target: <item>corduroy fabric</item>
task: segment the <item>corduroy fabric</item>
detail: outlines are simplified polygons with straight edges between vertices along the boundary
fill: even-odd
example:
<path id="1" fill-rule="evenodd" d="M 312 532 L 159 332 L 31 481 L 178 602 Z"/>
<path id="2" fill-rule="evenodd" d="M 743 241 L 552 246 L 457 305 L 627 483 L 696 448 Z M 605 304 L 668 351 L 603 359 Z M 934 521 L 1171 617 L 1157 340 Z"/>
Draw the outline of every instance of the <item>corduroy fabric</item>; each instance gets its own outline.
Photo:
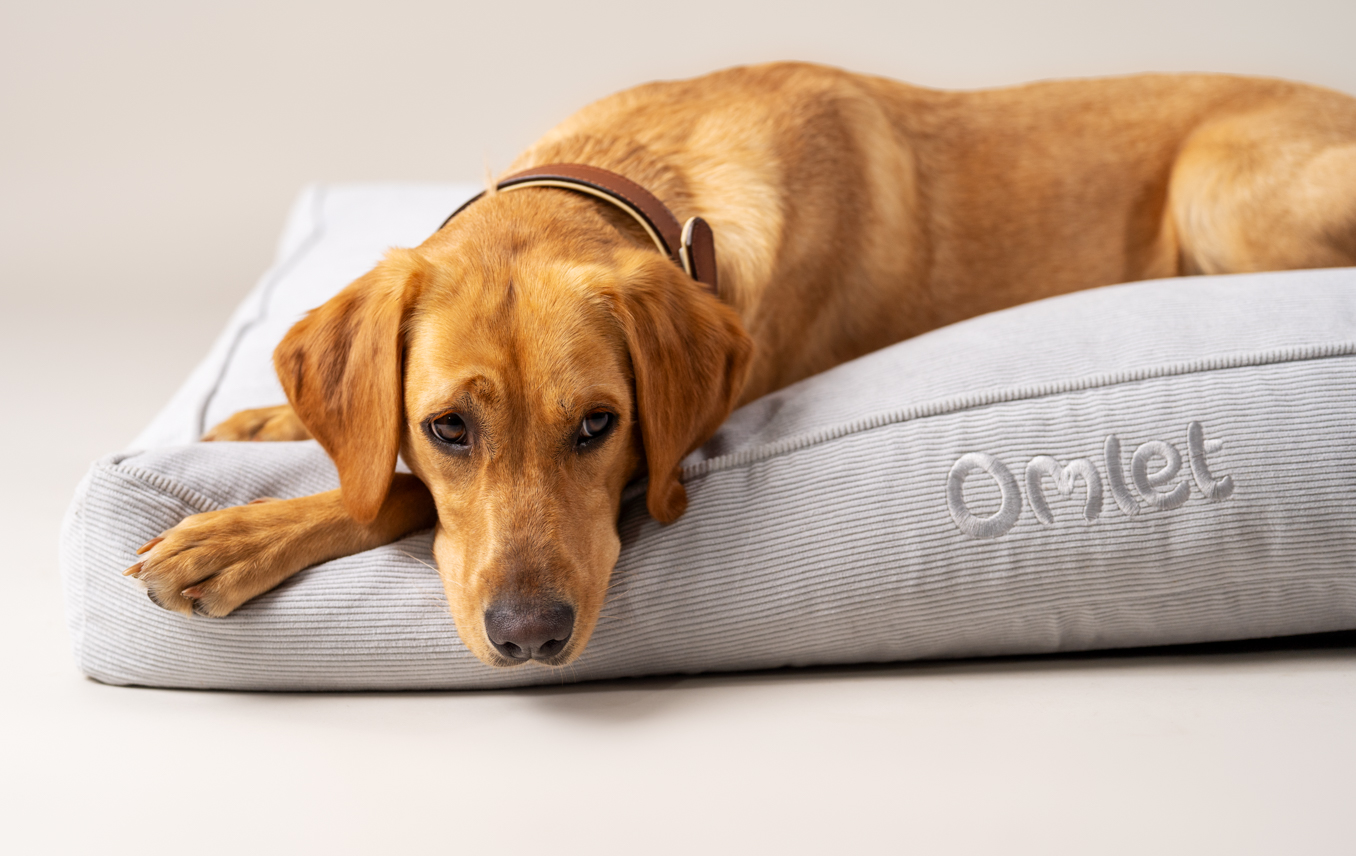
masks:
<path id="1" fill-rule="evenodd" d="M 640 485 L 629 489 L 620 524 L 624 548 L 599 628 L 582 658 L 567 669 L 489 669 L 473 658 L 456 637 L 430 553 L 430 533 L 307 570 L 225 619 L 188 618 L 158 609 L 120 571 L 132 563 L 132 549 L 188 514 L 268 496 L 293 496 L 336 487 L 334 468 L 314 443 L 183 445 L 234 409 L 281 401 L 266 355 L 300 311 L 341 288 L 394 243 L 417 243 L 471 188 L 363 187 L 310 190 L 294 213 L 278 266 L 248 299 L 208 359 L 130 451 L 97 462 L 79 489 L 63 531 L 62 564 L 77 659 L 85 672 L 105 682 L 183 687 L 292 690 L 479 688 L 647 674 L 1074 650 L 1356 629 L 1356 269 L 1158 281 L 1096 289 L 977 318 L 878 352 L 752 403 L 684 464 L 690 509 L 679 522 L 661 527 L 646 515 Z M 1067 497 L 1040 471 L 1047 456 L 1057 468 L 1078 460 L 1102 489 L 1095 515 L 1086 479 L 1075 479 Z M 1053 520 L 1038 520 L 1029 469 Z"/>

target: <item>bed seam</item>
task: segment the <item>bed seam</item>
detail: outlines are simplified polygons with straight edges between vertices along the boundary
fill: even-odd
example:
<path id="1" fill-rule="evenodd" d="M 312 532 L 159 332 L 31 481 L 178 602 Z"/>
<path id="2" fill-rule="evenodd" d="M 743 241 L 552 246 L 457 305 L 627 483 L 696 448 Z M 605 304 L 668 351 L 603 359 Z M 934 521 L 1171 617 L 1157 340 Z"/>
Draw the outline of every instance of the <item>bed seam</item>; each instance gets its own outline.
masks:
<path id="1" fill-rule="evenodd" d="M 963 395 L 946 397 L 876 414 L 831 427 L 803 433 L 783 440 L 681 467 L 680 480 L 687 483 L 715 473 L 758 463 L 857 434 L 918 420 L 953 414 L 988 406 L 1037 399 L 1158 379 L 1272 365 L 1315 361 L 1356 356 L 1356 342 L 1347 341 L 1283 348 L 1165 364 L 1117 372 L 1092 374 L 1059 382 L 1001 387 Z M 203 511 L 226 507 L 226 503 L 180 484 L 165 476 L 139 467 L 119 462 L 95 465 L 142 481 Z M 641 479 L 627 486 L 623 499 L 632 499 L 642 493 L 647 480 Z"/>
<path id="2" fill-rule="evenodd" d="M 109 473 L 127 477 L 158 490 L 163 494 L 176 498 L 200 512 L 204 512 L 228 508 L 230 504 L 188 487 L 167 476 L 140 467 L 117 463 L 95 465 Z"/>
<path id="3" fill-rule="evenodd" d="M 687 483 L 715 473 L 757 463 L 846 437 L 912 421 L 954 414 L 983 407 L 1130 384 L 1156 379 L 1255 367 L 1322 360 L 1356 356 L 1356 342 L 1346 341 L 1283 348 L 1165 364 L 1118 372 L 1093 374 L 1058 382 L 1001 387 L 963 395 L 946 397 L 876 414 L 831 427 L 803 433 L 772 443 L 684 466 L 680 469 L 680 481 Z M 147 483 L 203 511 L 226 507 L 226 503 L 194 490 L 150 470 L 118 462 L 96 463 L 95 467 L 128 475 Z M 648 480 L 641 478 L 624 489 L 623 502 L 642 494 Z"/>
<path id="4" fill-rule="evenodd" d="M 257 314 L 237 328 L 214 381 L 199 405 L 197 435 L 202 436 L 206 431 L 207 412 L 232 364 L 237 350 L 247 333 L 268 318 L 271 299 L 277 286 L 323 238 L 326 230 L 324 202 L 328 191 L 327 185 L 316 185 L 314 191 L 312 228 L 289 255 L 271 268 L 265 275 L 264 283 L 260 291 L 260 306 Z"/>
<path id="5" fill-rule="evenodd" d="M 683 466 L 680 473 L 680 481 L 687 482 L 718 472 L 760 462 L 853 435 L 885 427 L 937 416 L 949 415 L 988 406 L 1124 385 L 1156 379 L 1256 367 L 1356 356 L 1356 342 L 1345 341 L 1271 349 L 1264 351 L 1232 354 L 1114 372 L 1093 374 L 1056 382 L 1001 387 L 937 399 L 861 418 L 826 428 L 810 431 L 771 443 Z"/>

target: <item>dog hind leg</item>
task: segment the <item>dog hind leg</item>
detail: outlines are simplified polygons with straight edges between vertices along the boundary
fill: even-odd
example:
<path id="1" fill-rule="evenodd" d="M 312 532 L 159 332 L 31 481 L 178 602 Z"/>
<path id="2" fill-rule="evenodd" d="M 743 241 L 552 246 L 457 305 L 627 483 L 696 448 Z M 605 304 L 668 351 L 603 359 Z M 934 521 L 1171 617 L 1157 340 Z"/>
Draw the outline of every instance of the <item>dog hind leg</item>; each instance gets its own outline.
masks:
<path id="1" fill-rule="evenodd" d="M 1349 115 L 1320 128 L 1296 112 L 1283 109 L 1232 117 L 1205 125 L 1189 138 L 1178 157 L 1170 183 L 1168 212 L 1179 241 L 1181 272 L 1207 274 L 1356 265 L 1356 101 L 1346 105 Z"/>
<path id="2" fill-rule="evenodd" d="M 1169 218 L 1180 249 L 1181 274 L 1214 274 L 1356 265 L 1356 101 L 1335 92 L 1314 93 L 1280 105 L 1229 116 L 1205 123 L 1181 146 L 1169 185 Z"/>
<path id="3" fill-rule="evenodd" d="M 295 441 L 311 439 L 311 435 L 289 404 L 242 411 L 233 415 L 208 431 L 201 439 L 205 441 Z"/>

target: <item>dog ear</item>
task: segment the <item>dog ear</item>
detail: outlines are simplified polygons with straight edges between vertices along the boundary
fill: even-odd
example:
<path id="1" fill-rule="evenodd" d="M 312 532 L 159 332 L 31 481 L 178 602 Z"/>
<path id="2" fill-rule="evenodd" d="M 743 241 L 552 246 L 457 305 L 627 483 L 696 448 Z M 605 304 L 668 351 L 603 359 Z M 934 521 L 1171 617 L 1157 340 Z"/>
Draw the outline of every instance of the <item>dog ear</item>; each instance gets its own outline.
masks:
<path id="1" fill-rule="evenodd" d="M 375 519 L 388 493 L 398 456 L 403 424 L 403 320 L 420 287 L 417 258 L 412 252 L 392 250 L 383 262 L 291 327 L 274 352 L 274 366 L 297 417 L 331 457 L 339 473 L 343 503 L 350 516 L 362 524 Z"/>
<path id="2" fill-rule="evenodd" d="M 744 386 L 753 346 L 735 311 L 665 261 L 662 274 L 656 271 L 629 278 L 616 300 L 615 310 L 625 333 L 634 372 L 638 416 L 649 477 L 647 505 L 651 515 L 661 523 L 670 523 L 682 515 L 687 505 L 687 493 L 678 479 L 680 460 L 711 437 L 732 410 Z"/>

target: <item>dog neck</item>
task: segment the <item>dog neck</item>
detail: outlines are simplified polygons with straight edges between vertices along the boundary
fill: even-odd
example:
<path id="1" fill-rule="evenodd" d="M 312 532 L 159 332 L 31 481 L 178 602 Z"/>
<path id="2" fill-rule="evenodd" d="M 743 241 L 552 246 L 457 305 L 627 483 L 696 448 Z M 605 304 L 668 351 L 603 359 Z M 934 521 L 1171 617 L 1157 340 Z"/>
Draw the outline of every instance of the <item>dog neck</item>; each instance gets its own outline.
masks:
<path id="1" fill-rule="evenodd" d="M 581 193 L 604 201 L 627 214 L 640 225 L 659 251 L 680 267 L 695 281 L 702 284 L 715 296 L 720 297 L 713 232 L 703 218 L 693 215 L 682 225 L 665 204 L 642 186 L 619 174 L 602 168 L 583 164 L 559 163 L 535 167 L 511 174 L 496 184 L 495 191 L 500 192 L 533 187 L 554 187 Z M 485 195 L 481 193 L 459 207 L 440 225 L 440 230 L 462 211 Z"/>

